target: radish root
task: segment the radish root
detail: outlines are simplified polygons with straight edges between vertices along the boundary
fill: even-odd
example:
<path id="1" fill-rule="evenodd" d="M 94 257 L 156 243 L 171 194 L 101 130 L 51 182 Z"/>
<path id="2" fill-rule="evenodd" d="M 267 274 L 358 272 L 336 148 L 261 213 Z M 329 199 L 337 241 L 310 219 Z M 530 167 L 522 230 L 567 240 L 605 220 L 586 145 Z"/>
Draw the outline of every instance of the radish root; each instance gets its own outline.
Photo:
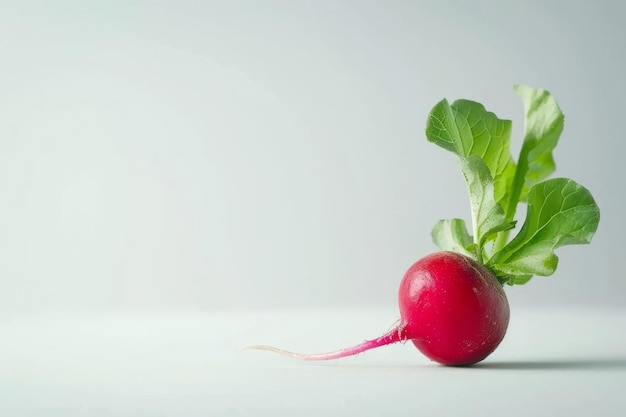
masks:
<path id="1" fill-rule="evenodd" d="M 258 345 L 248 346 L 242 349 L 242 351 L 249 350 L 261 350 L 273 352 L 285 356 L 297 359 L 309 361 L 317 361 L 337 359 L 350 356 L 356 355 L 372 349 L 406 340 L 406 338 L 403 326 L 398 326 L 393 328 L 382 336 L 375 339 L 365 341 L 357 345 L 350 347 L 326 353 L 312 354 L 302 354 L 281 349 L 276 347 L 265 345 Z"/>

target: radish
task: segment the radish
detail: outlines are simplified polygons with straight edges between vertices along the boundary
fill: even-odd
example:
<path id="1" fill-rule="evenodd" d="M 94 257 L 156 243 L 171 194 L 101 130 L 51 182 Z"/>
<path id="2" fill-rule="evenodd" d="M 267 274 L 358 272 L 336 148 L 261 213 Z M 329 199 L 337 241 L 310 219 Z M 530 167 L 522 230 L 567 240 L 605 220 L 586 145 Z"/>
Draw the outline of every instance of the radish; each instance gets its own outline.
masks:
<path id="1" fill-rule="evenodd" d="M 445 365 L 469 365 L 482 360 L 495 350 L 504 337 L 509 321 L 509 305 L 502 286 L 491 272 L 470 258 L 454 252 L 442 251 L 424 257 L 409 268 L 401 282 L 398 297 L 401 318 L 398 324 L 384 335 L 352 347 L 328 353 L 307 355 L 290 352 L 268 346 L 251 346 L 247 349 L 258 349 L 269 350 L 303 360 L 330 360 L 358 354 L 374 348 L 402 341 L 410 340 L 428 358 Z"/>
<path id="2" fill-rule="evenodd" d="M 377 347 L 409 340 L 427 357 L 441 364 L 455 366 L 474 364 L 484 359 L 496 349 L 505 336 L 510 318 L 509 305 L 502 285 L 519 285 L 527 283 L 534 275 L 549 276 L 555 272 L 559 259 L 553 251 L 562 245 L 590 243 L 599 223 L 599 208 L 588 190 L 571 179 L 563 178 L 546 179 L 555 169 L 552 153 L 563 128 L 563 116 L 555 100 L 546 90 L 516 85 L 515 90 L 522 100 L 525 111 L 525 136 L 517 163 L 509 153 L 511 121 L 499 119 L 480 104 L 469 100 L 457 100 L 451 105 L 444 99 L 433 107 L 427 121 L 426 136 L 429 141 L 457 155 L 460 169 L 469 190 L 473 235 L 469 234 L 464 219 L 439 220 L 432 230 L 432 240 L 442 250 L 426 256 L 411 266 L 401 280 L 398 297 L 401 318 L 391 330 L 379 337 L 348 348 L 321 354 L 301 354 L 263 345 L 250 346 L 246 349 L 268 350 L 302 360 L 330 360 L 358 354 Z M 509 240 L 509 233 L 516 226 L 515 215 L 519 203 L 527 203 L 525 221 L 516 236 Z"/>

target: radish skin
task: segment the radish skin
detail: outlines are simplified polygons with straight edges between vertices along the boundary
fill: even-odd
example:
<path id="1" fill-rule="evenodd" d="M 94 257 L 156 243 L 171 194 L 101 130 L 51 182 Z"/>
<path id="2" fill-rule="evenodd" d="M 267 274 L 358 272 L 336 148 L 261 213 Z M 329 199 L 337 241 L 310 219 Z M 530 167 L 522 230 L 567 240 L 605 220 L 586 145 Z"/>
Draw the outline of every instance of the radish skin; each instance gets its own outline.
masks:
<path id="1" fill-rule="evenodd" d="M 469 365 L 483 360 L 496 349 L 504 337 L 509 323 L 510 314 L 509 305 L 503 287 L 488 269 L 474 260 L 456 252 L 437 252 L 423 258 L 410 267 L 404 276 L 399 289 L 399 304 L 400 312 L 407 336 L 418 349 L 431 360 L 447 365 Z"/>

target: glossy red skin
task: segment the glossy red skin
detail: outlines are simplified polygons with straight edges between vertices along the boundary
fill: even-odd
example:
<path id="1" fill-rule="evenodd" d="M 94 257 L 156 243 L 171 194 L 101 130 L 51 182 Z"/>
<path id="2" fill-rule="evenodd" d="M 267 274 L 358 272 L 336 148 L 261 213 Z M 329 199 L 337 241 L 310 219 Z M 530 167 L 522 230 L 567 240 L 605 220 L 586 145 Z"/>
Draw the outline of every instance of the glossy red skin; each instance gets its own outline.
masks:
<path id="1" fill-rule="evenodd" d="M 503 339 L 508 326 L 510 314 L 508 302 L 502 286 L 491 272 L 475 261 L 463 255 L 452 252 L 437 252 L 423 258 L 411 266 L 403 278 L 399 290 L 399 304 L 403 327 L 402 332 L 425 355 L 432 360 L 445 365 L 468 365 L 481 361 L 494 351 Z"/>

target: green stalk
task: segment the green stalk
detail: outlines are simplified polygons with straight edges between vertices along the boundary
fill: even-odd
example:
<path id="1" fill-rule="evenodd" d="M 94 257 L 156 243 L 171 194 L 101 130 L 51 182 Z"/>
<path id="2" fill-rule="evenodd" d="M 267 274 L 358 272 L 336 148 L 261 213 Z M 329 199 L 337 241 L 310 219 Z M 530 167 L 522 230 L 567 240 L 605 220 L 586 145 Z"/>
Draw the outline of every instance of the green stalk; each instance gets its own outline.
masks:
<path id="1" fill-rule="evenodd" d="M 525 140 L 521 149 L 512 184 L 512 188 L 509 201 L 505 211 L 505 219 L 508 221 L 513 221 L 517 208 L 525 181 L 525 177 L 529 168 L 528 160 L 530 152 L 534 147 L 535 143 L 531 144 L 531 140 Z M 493 249 L 492 254 L 496 253 L 503 248 L 507 244 L 510 231 L 509 229 L 498 234 Z"/>

